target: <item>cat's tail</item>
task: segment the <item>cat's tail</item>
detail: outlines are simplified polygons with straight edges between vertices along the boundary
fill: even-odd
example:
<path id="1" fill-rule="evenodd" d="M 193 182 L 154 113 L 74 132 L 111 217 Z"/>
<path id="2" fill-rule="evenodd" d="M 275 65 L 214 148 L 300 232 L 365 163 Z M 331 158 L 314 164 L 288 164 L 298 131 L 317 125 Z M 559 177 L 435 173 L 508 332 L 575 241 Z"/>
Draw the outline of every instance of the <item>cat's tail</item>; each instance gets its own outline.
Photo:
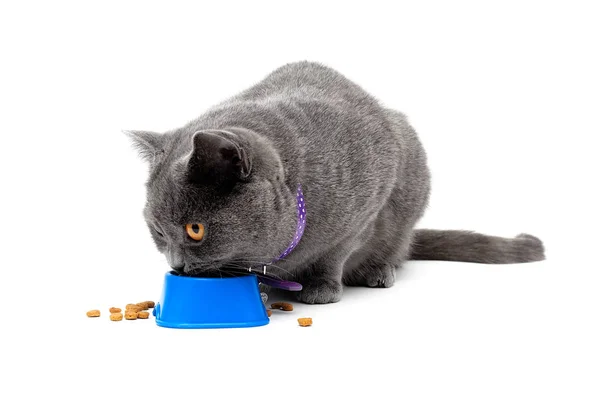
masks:
<path id="1" fill-rule="evenodd" d="M 437 260 L 456 261 L 491 264 L 507 264 L 540 261 L 545 259 L 543 242 L 533 235 L 521 234 L 513 238 L 506 238 L 494 236 L 490 236 L 468 231 L 417 229 L 414 233 L 411 245 L 410 260 Z"/>

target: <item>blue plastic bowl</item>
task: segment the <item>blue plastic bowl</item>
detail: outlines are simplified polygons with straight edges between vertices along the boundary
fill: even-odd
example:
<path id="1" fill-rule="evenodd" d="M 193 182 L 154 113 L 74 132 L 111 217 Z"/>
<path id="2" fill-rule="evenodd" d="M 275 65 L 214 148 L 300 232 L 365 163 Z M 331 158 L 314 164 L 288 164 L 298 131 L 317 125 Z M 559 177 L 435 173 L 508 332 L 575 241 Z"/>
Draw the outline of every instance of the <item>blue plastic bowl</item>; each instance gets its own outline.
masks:
<path id="1" fill-rule="evenodd" d="M 173 328 L 228 328 L 261 326 L 269 323 L 269 319 L 261 299 L 257 277 L 253 275 L 237 277 L 215 278 L 204 278 L 181 276 L 168 272 L 165 276 L 162 295 L 153 312 L 158 326 Z"/>

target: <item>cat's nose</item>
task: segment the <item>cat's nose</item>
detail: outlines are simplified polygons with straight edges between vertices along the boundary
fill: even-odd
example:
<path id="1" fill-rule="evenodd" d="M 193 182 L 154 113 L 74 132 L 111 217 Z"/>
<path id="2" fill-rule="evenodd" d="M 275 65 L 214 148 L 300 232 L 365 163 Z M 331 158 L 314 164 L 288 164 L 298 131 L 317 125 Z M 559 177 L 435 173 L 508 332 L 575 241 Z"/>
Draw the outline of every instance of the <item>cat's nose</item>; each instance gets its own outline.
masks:
<path id="1" fill-rule="evenodd" d="M 185 265 L 184 259 L 183 257 L 179 252 L 170 250 L 171 251 L 167 251 L 166 256 L 167 260 L 169 264 L 172 269 L 178 272 L 183 272 Z"/>
<path id="2" fill-rule="evenodd" d="M 180 264 L 182 265 L 171 265 L 171 268 L 178 273 L 183 273 L 184 271 L 185 264 Z"/>

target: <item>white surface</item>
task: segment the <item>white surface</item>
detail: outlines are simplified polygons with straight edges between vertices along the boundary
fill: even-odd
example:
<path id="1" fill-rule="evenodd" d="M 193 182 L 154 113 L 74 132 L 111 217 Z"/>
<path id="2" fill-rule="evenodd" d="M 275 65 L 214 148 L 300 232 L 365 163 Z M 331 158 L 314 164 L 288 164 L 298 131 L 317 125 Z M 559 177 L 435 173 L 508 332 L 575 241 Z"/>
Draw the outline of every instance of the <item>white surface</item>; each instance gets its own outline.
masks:
<path id="1" fill-rule="evenodd" d="M 0 398 L 191 398 L 362 396 L 412 399 L 599 398 L 599 362 L 597 225 L 599 198 L 597 194 L 599 107 L 598 11 L 591 3 L 502 2 L 493 7 L 461 2 L 384 6 L 372 1 L 362 7 L 305 1 L 293 6 L 279 2 L 159 7 L 149 2 L 103 3 L 95 7 L 81 2 L 6 3 L 0 10 L 2 53 L 0 84 L 2 151 L 1 245 L 3 274 L 0 284 L 2 306 Z M 383 103 L 406 112 L 426 146 L 433 175 L 433 196 L 422 227 L 462 228 L 509 236 L 522 232 L 537 234 L 546 242 L 548 261 L 526 265 L 492 266 L 434 262 L 408 263 L 392 289 L 348 289 L 341 303 L 323 306 L 297 305 L 293 314 L 278 313 L 265 328 L 184 332 L 156 327 L 153 320 L 108 322 L 106 308 L 158 297 L 166 262 L 153 247 L 141 215 L 146 171 L 120 129 L 166 130 L 181 125 L 212 104 L 252 84 L 283 63 L 302 59 L 321 61 L 335 67 L 376 95 Z M 300 329 L 294 320 L 300 316 L 313 316 L 315 326 Z M 105 313 L 100 319 L 86 319 L 84 313 L 98 307 Z"/>

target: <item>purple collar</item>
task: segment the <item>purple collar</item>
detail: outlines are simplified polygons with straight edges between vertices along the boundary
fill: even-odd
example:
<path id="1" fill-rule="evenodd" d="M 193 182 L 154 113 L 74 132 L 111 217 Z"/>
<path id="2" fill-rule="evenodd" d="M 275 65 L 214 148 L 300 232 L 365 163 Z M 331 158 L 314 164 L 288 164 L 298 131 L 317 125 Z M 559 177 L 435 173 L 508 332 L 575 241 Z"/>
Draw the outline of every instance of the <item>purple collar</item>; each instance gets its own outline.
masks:
<path id="1" fill-rule="evenodd" d="M 273 262 L 283 259 L 289 255 L 293 251 L 300 241 L 303 235 L 306 224 L 306 210 L 304 197 L 300 183 L 297 188 L 296 198 L 297 200 L 297 227 L 292 241 L 286 250 L 277 258 Z"/>
<path id="2" fill-rule="evenodd" d="M 297 246 L 302 238 L 306 224 L 306 210 L 305 201 L 301 185 L 298 183 L 296 196 L 297 204 L 297 226 L 294 237 L 286 250 L 278 257 L 268 264 L 263 265 L 262 270 L 262 275 L 258 276 L 259 280 L 264 284 L 274 287 L 292 291 L 299 291 L 302 289 L 302 285 L 296 282 L 287 281 L 267 276 L 267 268 L 274 263 L 287 257 Z M 248 271 L 253 272 L 251 267 Z"/>

